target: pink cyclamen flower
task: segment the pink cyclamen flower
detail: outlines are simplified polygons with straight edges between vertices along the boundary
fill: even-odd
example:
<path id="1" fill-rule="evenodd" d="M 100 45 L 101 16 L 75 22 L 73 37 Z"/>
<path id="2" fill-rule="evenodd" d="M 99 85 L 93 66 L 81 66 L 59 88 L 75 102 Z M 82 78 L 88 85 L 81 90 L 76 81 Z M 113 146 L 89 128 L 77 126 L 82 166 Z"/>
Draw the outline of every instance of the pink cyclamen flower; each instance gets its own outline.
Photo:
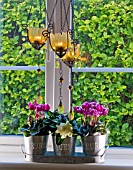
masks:
<path id="1" fill-rule="evenodd" d="M 92 117 L 90 116 L 92 116 L 96 118 L 97 118 L 101 116 L 106 116 L 108 112 L 108 108 L 106 108 L 102 105 L 98 103 L 97 103 L 94 101 L 87 102 L 87 101 L 83 103 L 81 107 L 79 106 L 75 106 L 73 107 L 75 112 L 83 114 L 85 118 L 88 116 Z"/>
<path id="2" fill-rule="evenodd" d="M 45 111 L 45 104 L 40 104 L 41 110 L 41 111 Z"/>
<path id="3" fill-rule="evenodd" d="M 103 110 L 103 114 L 101 115 L 106 116 L 108 113 L 108 108 L 106 108 Z"/>
<path id="4" fill-rule="evenodd" d="M 50 109 L 50 105 L 46 103 L 45 106 L 45 111 L 49 111 Z"/>
<path id="5" fill-rule="evenodd" d="M 90 108 L 89 111 L 90 116 L 94 116 L 96 113 L 95 114 L 96 110 L 92 108 Z"/>
<path id="6" fill-rule="evenodd" d="M 82 108 L 78 106 L 74 106 L 74 111 L 78 113 L 82 113 Z"/>
<path id="7" fill-rule="evenodd" d="M 77 111 L 77 107 L 79 106 L 74 106 L 73 108 L 76 113 Z"/>
<path id="8" fill-rule="evenodd" d="M 86 110 L 88 110 L 89 106 L 90 106 L 88 102 L 84 102 L 82 105 L 82 108 Z"/>
<path id="9" fill-rule="evenodd" d="M 89 112 L 86 111 L 82 109 L 81 115 L 82 113 L 86 119 L 86 117 L 87 117 Z"/>
<path id="10" fill-rule="evenodd" d="M 42 109 L 41 104 L 40 104 L 36 106 L 36 111 L 37 113 L 41 111 L 42 111 Z"/>
<path id="11" fill-rule="evenodd" d="M 96 108 L 96 104 L 98 103 L 94 102 L 89 102 L 91 108 Z"/>
<path id="12" fill-rule="evenodd" d="M 29 103 L 28 104 L 28 108 L 31 110 L 35 110 L 36 108 L 36 106 L 31 102 Z"/>
<path id="13" fill-rule="evenodd" d="M 102 112 L 103 112 L 104 107 L 102 106 L 104 105 L 97 104 L 96 106 L 96 110 Z"/>

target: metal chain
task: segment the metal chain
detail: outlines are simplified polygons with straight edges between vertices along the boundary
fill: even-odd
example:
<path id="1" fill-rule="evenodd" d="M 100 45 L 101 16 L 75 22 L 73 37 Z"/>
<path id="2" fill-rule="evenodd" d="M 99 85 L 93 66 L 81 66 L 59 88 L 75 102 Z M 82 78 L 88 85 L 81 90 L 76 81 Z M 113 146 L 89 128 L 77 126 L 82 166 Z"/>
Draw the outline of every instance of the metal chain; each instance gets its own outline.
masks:
<path id="1" fill-rule="evenodd" d="M 75 35 L 73 34 L 75 34 L 74 29 L 74 0 L 71 0 L 71 4 L 72 14 L 72 39 L 74 40 L 75 39 Z"/>
<path id="2" fill-rule="evenodd" d="M 67 29 L 69 30 L 68 16 L 68 11 L 69 13 L 70 6 L 72 3 L 70 0 L 68 7 L 66 12 L 66 10 L 65 1 L 63 0 L 63 3 L 65 15 L 65 20 L 63 26 L 63 31 L 66 23 L 67 23 Z"/>
<path id="3" fill-rule="evenodd" d="M 59 82 L 59 99 L 61 102 L 63 98 L 62 93 L 62 87 L 63 79 L 63 75 L 62 62 L 60 60 L 59 62 L 60 65 L 59 70 L 60 77 Z"/>
<path id="4" fill-rule="evenodd" d="M 63 32 L 62 27 L 62 0 L 60 0 L 60 14 L 61 26 L 61 34 Z"/>
<path id="5" fill-rule="evenodd" d="M 58 0 L 56 0 L 55 5 L 54 3 L 54 7 L 50 18 L 49 20 L 48 12 L 46 10 L 47 19 L 49 24 L 48 25 L 48 29 L 51 25 L 51 23 L 54 13 Z"/>
<path id="6" fill-rule="evenodd" d="M 40 55 L 38 53 L 38 70 L 37 68 L 38 76 L 37 74 L 38 80 L 38 96 L 40 96 L 40 92 L 41 88 L 40 83 L 40 74 L 41 70 L 40 65 Z"/>

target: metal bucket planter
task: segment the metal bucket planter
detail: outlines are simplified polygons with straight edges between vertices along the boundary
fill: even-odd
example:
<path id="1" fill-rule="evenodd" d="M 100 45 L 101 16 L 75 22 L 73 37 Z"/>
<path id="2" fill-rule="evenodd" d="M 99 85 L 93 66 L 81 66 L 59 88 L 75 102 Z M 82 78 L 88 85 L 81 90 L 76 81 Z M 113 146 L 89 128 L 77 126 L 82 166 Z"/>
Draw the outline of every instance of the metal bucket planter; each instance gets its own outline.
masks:
<path id="1" fill-rule="evenodd" d="M 34 157 L 46 155 L 47 153 L 48 136 L 49 135 L 44 135 L 46 136 L 36 136 L 24 137 L 24 145 L 25 151 L 22 152 L 25 154 L 25 159 L 28 161 L 34 161 Z"/>
<path id="2" fill-rule="evenodd" d="M 98 158 L 98 160 L 97 158 L 98 162 L 104 162 L 104 155 L 106 150 L 105 145 L 106 147 L 107 135 L 100 135 L 98 136 L 93 136 L 81 137 L 82 144 L 83 150 L 83 152 L 85 155 L 86 156 Z"/>
<path id="3" fill-rule="evenodd" d="M 74 156 L 75 154 L 75 149 L 76 141 L 77 137 L 76 136 L 70 137 L 66 137 L 61 145 L 57 145 L 56 142 L 56 138 L 57 137 L 53 136 L 53 143 L 54 155 L 57 156 Z"/>

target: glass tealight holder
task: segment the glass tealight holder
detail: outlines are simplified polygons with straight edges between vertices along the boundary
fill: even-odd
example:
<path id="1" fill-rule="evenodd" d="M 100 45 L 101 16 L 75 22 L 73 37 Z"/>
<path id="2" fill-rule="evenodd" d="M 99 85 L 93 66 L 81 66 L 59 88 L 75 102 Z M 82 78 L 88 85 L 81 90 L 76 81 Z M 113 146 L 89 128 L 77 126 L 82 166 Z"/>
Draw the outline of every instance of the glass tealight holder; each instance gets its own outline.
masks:
<path id="1" fill-rule="evenodd" d="M 51 47 L 56 54 L 61 58 L 66 54 L 66 52 L 70 45 L 70 36 L 68 32 L 63 32 L 61 33 L 55 33 L 57 34 L 50 33 L 50 43 Z"/>
<path id="2" fill-rule="evenodd" d="M 46 43 L 48 37 L 47 30 L 46 28 L 40 28 L 30 27 L 28 30 L 28 35 L 29 41 L 34 48 L 38 50 L 40 50 L 42 46 Z"/>

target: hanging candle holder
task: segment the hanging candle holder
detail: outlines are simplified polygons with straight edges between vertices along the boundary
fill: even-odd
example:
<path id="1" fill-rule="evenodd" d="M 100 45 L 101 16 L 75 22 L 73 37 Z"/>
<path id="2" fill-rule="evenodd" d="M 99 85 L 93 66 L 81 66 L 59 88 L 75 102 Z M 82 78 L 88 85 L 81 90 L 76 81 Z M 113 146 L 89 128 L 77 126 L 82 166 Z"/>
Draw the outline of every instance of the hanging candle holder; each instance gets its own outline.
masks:
<path id="1" fill-rule="evenodd" d="M 49 37 L 50 41 L 50 45 L 52 49 L 55 53 L 55 54 L 59 56 L 59 58 L 61 58 L 65 55 L 67 51 L 70 46 L 70 36 L 68 32 L 64 32 L 60 33 L 55 33 L 57 34 L 50 33 Z"/>
<path id="2" fill-rule="evenodd" d="M 29 41 L 33 48 L 37 49 L 35 50 L 40 50 L 46 42 L 48 37 L 48 30 L 44 25 L 46 24 L 41 21 L 42 19 L 44 9 L 46 12 L 46 9 L 45 4 L 43 0 L 40 0 L 38 1 L 39 5 L 38 3 L 39 7 L 39 10 L 34 10 L 36 9 L 36 5 L 35 7 L 33 1 L 30 2 L 31 6 L 30 7 L 29 12 L 27 16 L 27 20 L 25 25 L 23 25 L 23 28 L 26 28 L 27 32 L 28 41 Z M 36 15 L 36 17 L 32 18 L 32 11 L 35 11 Z M 33 20 L 32 24 L 31 22 L 30 24 L 31 20 Z M 42 33 L 45 32 L 45 33 L 43 36 Z M 44 7 L 42 10 L 43 5 Z M 46 13 L 47 15 L 47 12 Z M 33 26 L 30 26 L 31 25 Z"/>
<path id="3" fill-rule="evenodd" d="M 49 39 L 50 45 L 52 49 L 59 58 L 61 58 L 65 55 L 69 48 L 71 43 L 71 32 L 69 28 L 68 21 L 68 12 L 71 4 L 71 0 L 68 6 L 68 9 L 66 10 L 65 2 L 64 0 L 60 0 L 60 32 L 56 32 L 56 34 L 53 29 L 50 33 L 49 31 Z M 65 19 L 63 23 L 63 21 L 62 14 L 63 16 L 62 12 L 64 11 L 65 13 Z M 65 30 L 64 32 L 64 30 L 66 23 L 67 25 L 67 31 Z"/>
<path id="4" fill-rule="evenodd" d="M 67 51 L 65 55 L 62 59 L 67 66 L 72 67 L 74 63 L 74 62 L 78 60 L 80 56 L 80 44 L 76 41 L 74 41 L 70 46 L 69 50 Z"/>
<path id="5" fill-rule="evenodd" d="M 28 28 L 28 38 L 30 43 L 35 49 L 40 50 L 42 46 L 46 43 L 48 36 L 48 32 L 46 28 L 39 28 L 32 27 Z M 45 34 L 43 34 L 44 31 Z"/>

